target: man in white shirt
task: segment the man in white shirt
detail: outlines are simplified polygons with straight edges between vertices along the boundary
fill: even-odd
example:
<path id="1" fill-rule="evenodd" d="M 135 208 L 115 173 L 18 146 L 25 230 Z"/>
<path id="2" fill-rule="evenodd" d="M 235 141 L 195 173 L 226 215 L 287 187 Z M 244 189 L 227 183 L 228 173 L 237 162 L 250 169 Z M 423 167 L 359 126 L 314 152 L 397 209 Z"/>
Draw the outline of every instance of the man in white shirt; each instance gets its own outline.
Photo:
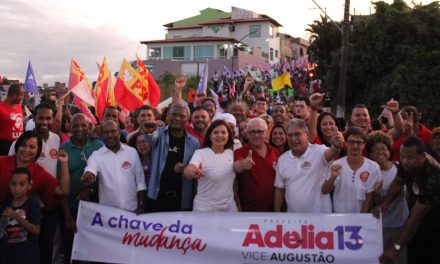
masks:
<path id="1" fill-rule="evenodd" d="M 286 200 L 289 212 L 328 213 L 332 211 L 330 195 L 321 193 L 321 187 L 325 179 L 329 164 L 339 153 L 342 146 L 343 139 L 335 127 L 334 134 L 335 139 L 333 145 L 329 148 L 323 145 L 313 144 L 309 144 L 308 131 L 308 126 L 304 120 L 295 118 L 289 121 L 287 127 L 287 138 L 289 146 L 291 150 L 286 152 L 279 158 L 276 172 L 275 185 L 274 210 L 280 213 L 284 197 Z"/>
<path id="2" fill-rule="evenodd" d="M 80 180 L 86 184 L 89 185 L 98 179 L 99 189 L 98 194 L 100 203 L 106 205 L 111 206 L 130 211 L 133 211 L 139 214 L 145 211 L 145 201 L 146 187 L 145 178 L 142 165 L 137 151 L 133 148 L 121 143 L 119 139 L 121 131 L 117 123 L 112 120 L 108 120 L 101 125 L 101 134 L 104 138 L 104 146 L 93 153 L 90 157 L 84 174 Z"/>
<path id="3" fill-rule="evenodd" d="M 375 162 L 367 158 L 363 157 L 363 153 L 366 141 L 366 134 L 360 127 L 350 127 L 346 132 L 345 137 L 347 149 L 347 156 L 337 160 L 332 165 L 325 182 L 322 186 L 322 193 L 327 194 L 334 190 L 333 197 L 333 207 L 335 213 L 368 213 L 372 205 L 374 192 L 374 185 L 382 179 L 379 165 Z"/>

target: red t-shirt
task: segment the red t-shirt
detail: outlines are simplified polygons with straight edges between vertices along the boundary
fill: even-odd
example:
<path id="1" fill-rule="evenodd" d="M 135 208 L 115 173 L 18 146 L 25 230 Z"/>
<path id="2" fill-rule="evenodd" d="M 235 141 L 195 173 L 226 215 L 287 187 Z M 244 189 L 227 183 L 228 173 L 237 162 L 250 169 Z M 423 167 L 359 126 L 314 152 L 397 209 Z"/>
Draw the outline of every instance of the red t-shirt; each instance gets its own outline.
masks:
<path id="1" fill-rule="evenodd" d="M 20 104 L 18 104 L 14 107 L 9 106 L 6 102 L 0 102 L 0 122 L 1 126 L 0 133 L 0 139 L 11 141 L 11 142 L 16 140 L 20 137 L 23 132 L 23 118 L 22 109 Z"/>
<path id="2" fill-rule="evenodd" d="M 194 129 L 190 124 L 187 124 L 186 127 L 187 132 L 194 137 L 197 138 L 200 144 L 200 145 L 202 149 L 204 145 L 204 136 L 201 135 L 196 131 Z"/>
<path id="3" fill-rule="evenodd" d="M 55 194 L 55 189 L 59 182 L 58 180 L 54 178 L 42 167 L 34 162 L 32 162 L 28 167 L 32 177 L 32 189 L 28 193 L 28 197 L 32 196 L 33 194 L 37 194 L 41 200 L 42 200 L 46 207 L 51 207 L 59 201 L 60 197 Z M 12 156 L 0 156 L 0 204 L 1 204 L 12 199 L 12 197 L 9 186 L 9 183 L 12 177 L 13 172 L 16 166 L 16 161 L 15 163 L 16 155 Z"/>
<path id="4" fill-rule="evenodd" d="M 421 124 L 419 124 L 419 132 L 415 135 L 419 138 L 425 143 L 425 147 L 427 147 L 431 139 L 432 131 L 427 128 Z M 398 161 L 400 161 L 400 147 L 403 142 L 407 137 L 406 137 L 402 135 L 398 139 L 394 141 L 393 146 L 393 160 Z"/>
<path id="5" fill-rule="evenodd" d="M 280 154 L 275 148 L 266 143 L 268 150 L 265 158 L 261 157 L 256 151 L 253 151 L 253 160 L 255 163 L 251 170 L 247 170 L 237 175 L 238 185 L 238 193 L 241 205 L 243 211 L 260 212 L 273 212 L 274 195 L 275 170 L 277 161 Z M 248 156 L 251 146 L 248 144 L 234 152 L 234 160 L 236 161 L 244 159 Z"/>

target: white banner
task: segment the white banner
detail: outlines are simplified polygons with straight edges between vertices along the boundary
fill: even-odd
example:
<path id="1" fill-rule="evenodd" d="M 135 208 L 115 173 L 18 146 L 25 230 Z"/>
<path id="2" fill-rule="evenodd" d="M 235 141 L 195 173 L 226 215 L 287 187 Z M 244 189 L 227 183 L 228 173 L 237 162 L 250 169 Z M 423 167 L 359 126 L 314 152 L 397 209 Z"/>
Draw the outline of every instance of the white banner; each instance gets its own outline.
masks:
<path id="1" fill-rule="evenodd" d="M 71 259 L 77 260 L 94 261 L 113 263 L 280 263 L 378 263 L 378 259 L 383 250 L 381 221 L 368 214 L 303 214 L 281 213 L 202 213 L 186 212 L 156 213 L 137 215 L 131 212 L 88 202 L 81 202 L 77 220 L 78 232 L 75 236 Z"/>

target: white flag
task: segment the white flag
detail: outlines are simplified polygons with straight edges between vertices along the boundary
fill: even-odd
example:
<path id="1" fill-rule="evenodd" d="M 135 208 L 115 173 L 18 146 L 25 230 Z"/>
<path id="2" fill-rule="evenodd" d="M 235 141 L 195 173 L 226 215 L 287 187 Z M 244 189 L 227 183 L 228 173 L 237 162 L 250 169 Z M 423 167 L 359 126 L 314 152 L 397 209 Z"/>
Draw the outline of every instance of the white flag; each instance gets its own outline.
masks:
<path id="1" fill-rule="evenodd" d="M 71 89 L 72 92 L 81 99 L 88 104 L 93 106 L 95 105 L 95 101 L 91 94 L 85 81 L 85 79 L 84 79 Z"/>

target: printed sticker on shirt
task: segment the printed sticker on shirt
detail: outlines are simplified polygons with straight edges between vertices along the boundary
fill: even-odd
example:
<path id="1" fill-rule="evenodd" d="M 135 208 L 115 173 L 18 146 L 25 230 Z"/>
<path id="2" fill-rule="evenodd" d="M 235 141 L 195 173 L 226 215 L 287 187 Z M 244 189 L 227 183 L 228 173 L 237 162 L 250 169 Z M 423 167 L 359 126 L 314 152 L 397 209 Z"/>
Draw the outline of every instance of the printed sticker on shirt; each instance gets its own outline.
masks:
<path id="1" fill-rule="evenodd" d="M 125 170 L 129 170 L 132 166 L 132 164 L 128 161 L 124 161 L 121 166 L 122 169 Z"/>
<path id="2" fill-rule="evenodd" d="M 173 152 L 178 153 L 179 148 L 176 146 L 172 147 L 174 148 L 169 147 L 169 152 Z"/>
<path id="3" fill-rule="evenodd" d="M 312 164 L 308 161 L 303 161 L 305 162 L 301 165 L 301 169 L 306 170 L 310 169 L 312 166 Z"/>
<path id="4" fill-rule="evenodd" d="M 363 171 L 365 172 L 361 172 L 360 175 L 360 180 L 364 183 L 368 180 L 369 176 L 369 172 L 367 171 Z"/>
<path id="5" fill-rule="evenodd" d="M 50 152 L 50 158 L 52 159 L 56 159 L 57 157 L 57 150 L 53 148 L 51 148 L 49 154 Z"/>
<path id="6" fill-rule="evenodd" d="M 420 193 L 419 187 L 417 183 L 414 181 L 412 185 L 412 188 L 415 195 L 419 195 Z"/>

